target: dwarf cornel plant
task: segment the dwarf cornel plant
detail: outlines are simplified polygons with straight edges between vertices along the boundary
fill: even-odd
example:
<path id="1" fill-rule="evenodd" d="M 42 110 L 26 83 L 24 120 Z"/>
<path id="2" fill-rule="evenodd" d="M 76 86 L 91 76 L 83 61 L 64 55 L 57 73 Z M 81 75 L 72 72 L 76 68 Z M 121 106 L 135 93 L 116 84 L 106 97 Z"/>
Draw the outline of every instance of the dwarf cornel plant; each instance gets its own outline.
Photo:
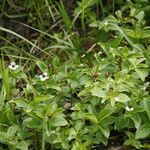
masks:
<path id="1" fill-rule="evenodd" d="M 116 145 L 124 145 L 129 148 L 142 149 L 150 149 L 150 65 L 150 4 L 149 0 L 106 1 L 102 0 L 71 0 L 67 2 L 62 0 L 56 2 L 55 0 L 2 0 L 0 3 L 1 16 L 0 29 L 0 94 L 0 149 L 17 150 L 28 150 L 32 149 L 37 150 L 56 149 L 77 150 L 104 149 Z"/>

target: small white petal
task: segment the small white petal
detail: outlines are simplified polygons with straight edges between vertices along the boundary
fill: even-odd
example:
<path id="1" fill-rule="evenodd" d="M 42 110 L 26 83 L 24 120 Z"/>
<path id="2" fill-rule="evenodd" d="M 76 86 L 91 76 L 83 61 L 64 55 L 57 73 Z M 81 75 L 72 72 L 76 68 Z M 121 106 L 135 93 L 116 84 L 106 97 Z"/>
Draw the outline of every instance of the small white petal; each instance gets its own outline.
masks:
<path id="1" fill-rule="evenodd" d="M 133 106 L 131 109 L 130 107 L 130 111 L 133 111 L 134 110 Z"/>
<path id="2" fill-rule="evenodd" d="M 12 70 L 16 70 L 19 66 L 20 65 L 9 65 L 8 67 Z"/>
<path id="3" fill-rule="evenodd" d="M 40 75 L 38 76 L 41 78 L 44 76 Z"/>
<path id="4" fill-rule="evenodd" d="M 48 77 L 46 72 L 41 75 L 39 75 L 39 77 L 41 81 L 44 81 L 50 78 Z M 43 76 L 44 76 L 44 77 L 43 78 Z"/>
<path id="5" fill-rule="evenodd" d="M 130 107 L 126 106 L 126 110 L 129 110 L 129 108 Z"/>
<path id="6" fill-rule="evenodd" d="M 44 77 L 41 75 L 39 75 L 39 78 L 42 79 Z"/>
<path id="7" fill-rule="evenodd" d="M 133 111 L 135 109 L 133 107 L 129 108 L 131 107 L 126 106 L 126 110 L 129 111 Z"/>
<path id="8" fill-rule="evenodd" d="M 129 111 L 131 109 L 127 106 L 126 105 L 126 110 Z"/>
<path id="9" fill-rule="evenodd" d="M 16 63 L 15 62 L 11 62 L 10 65 L 16 65 Z"/>
<path id="10" fill-rule="evenodd" d="M 44 72 L 43 75 L 47 76 L 48 75 L 47 72 Z"/>
<path id="11" fill-rule="evenodd" d="M 48 75 L 47 77 L 44 78 L 49 79 Z"/>
<path id="12" fill-rule="evenodd" d="M 46 80 L 46 78 L 42 78 L 39 80 L 44 81 Z"/>
<path id="13" fill-rule="evenodd" d="M 19 66 L 20 65 L 15 65 L 14 69 L 15 68 L 16 70 Z"/>
<path id="14" fill-rule="evenodd" d="M 12 69 L 12 66 L 11 65 L 7 66 L 11 69 Z"/>

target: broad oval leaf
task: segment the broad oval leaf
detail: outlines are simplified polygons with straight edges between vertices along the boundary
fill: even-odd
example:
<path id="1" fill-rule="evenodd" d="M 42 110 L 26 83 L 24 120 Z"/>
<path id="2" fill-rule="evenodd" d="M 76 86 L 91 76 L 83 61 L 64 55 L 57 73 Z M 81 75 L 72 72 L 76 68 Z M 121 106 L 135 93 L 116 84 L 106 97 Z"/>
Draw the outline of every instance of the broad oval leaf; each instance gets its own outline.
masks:
<path id="1" fill-rule="evenodd" d="M 122 93 L 119 93 L 118 97 L 115 98 L 115 101 L 122 102 L 122 103 L 126 102 L 130 100 L 130 96 L 129 98 L 126 94 Z"/>
<path id="2" fill-rule="evenodd" d="M 130 117 L 133 121 L 135 125 L 136 129 L 138 129 L 141 125 L 141 119 L 139 115 L 138 114 L 134 114 L 132 113 Z"/>
<path id="3" fill-rule="evenodd" d="M 110 116 L 114 111 L 115 113 L 116 107 L 115 106 L 113 107 L 109 105 L 106 106 L 100 111 L 98 115 L 99 121 L 99 122 Z"/>
<path id="4" fill-rule="evenodd" d="M 101 89 L 100 87 L 96 86 L 90 90 L 93 96 L 101 97 L 102 98 L 106 96 L 106 91 Z"/>
<path id="5" fill-rule="evenodd" d="M 108 138 L 110 134 L 110 131 L 108 126 L 103 124 L 102 126 L 102 124 L 98 127 L 100 127 L 100 129 L 105 137 Z"/>
<path id="6" fill-rule="evenodd" d="M 147 123 L 143 125 L 136 131 L 135 138 L 136 139 L 142 139 L 148 137 L 150 134 L 150 124 L 148 123 Z"/>
<path id="7" fill-rule="evenodd" d="M 66 126 L 68 124 L 67 120 L 62 117 L 57 117 L 59 118 L 52 118 L 51 123 L 50 121 L 50 125 L 55 127 L 62 126 Z"/>
<path id="8" fill-rule="evenodd" d="M 20 128 L 18 127 L 20 126 L 14 125 L 12 126 L 10 126 L 7 131 L 7 135 L 10 137 L 13 137 Z"/>

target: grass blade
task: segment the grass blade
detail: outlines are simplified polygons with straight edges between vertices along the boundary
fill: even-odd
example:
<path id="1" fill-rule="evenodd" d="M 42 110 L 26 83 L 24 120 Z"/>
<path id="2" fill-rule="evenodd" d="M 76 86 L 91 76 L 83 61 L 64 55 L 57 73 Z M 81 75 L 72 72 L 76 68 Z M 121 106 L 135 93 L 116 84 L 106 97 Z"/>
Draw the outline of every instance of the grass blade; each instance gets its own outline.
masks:
<path id="1" fill-rule="evenodd" d="M 0 26 L 0 30 L 1 30 L 14 35 L 18 37 L 26 42 L 39 50 L 48 55 L 50 55 L 48 53 L 44 51 L 39 47 L 31 42 L 27 39 L 13 31 L 6 28 Z"/>

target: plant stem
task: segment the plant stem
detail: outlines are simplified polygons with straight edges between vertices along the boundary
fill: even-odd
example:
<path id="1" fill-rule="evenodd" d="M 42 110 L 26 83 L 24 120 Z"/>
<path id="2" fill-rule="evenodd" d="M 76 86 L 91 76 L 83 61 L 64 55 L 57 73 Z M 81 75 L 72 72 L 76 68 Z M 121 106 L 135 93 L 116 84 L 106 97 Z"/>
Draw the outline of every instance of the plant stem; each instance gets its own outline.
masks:
<path id="1" fill-rule="evenodd" d="M 112 3 L 112 9 L 114 15 L 115 12 L 115 0 L 113 0 Z"/>
<path id="2" fill-rule="evenodd" d="M 42 150 L 45 150 L 45 133 L 43 129 L 42 138 Z"/>
<path id="3" fill-rule="evenodd" d="M 100 0 L 100 4 L 101 12 L 102 20 L 104 17 L 104 10 L 102 1 Z"/>
<path id="4" fill-rule="evenodd" d="M 85 34 L 85 13 L 84 15 L 85 11 L 84 8 L 85 10 L 85 2 L 86 1 L 82 0 L 82 9 L 81 22 L 82 28 L 84 32 L 84 36 Z"/>

